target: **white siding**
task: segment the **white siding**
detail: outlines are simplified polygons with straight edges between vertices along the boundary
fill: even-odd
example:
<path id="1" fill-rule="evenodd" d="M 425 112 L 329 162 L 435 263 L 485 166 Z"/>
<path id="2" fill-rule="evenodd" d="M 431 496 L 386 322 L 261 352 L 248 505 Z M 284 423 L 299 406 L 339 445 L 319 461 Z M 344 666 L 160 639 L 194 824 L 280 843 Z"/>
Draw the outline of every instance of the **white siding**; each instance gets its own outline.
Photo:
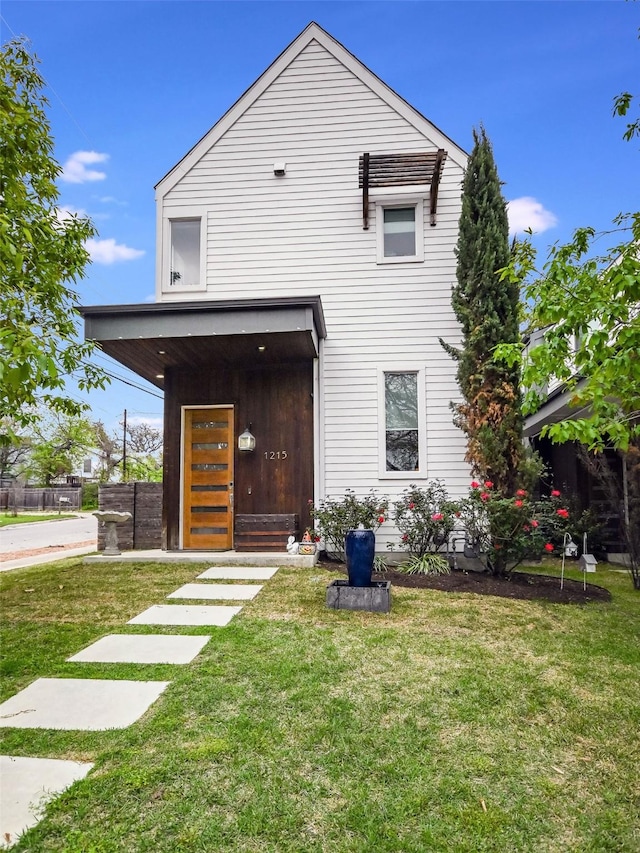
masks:
<path id="1" fill-rule="evenodd" d="M 357 187 L 360 154 L 436 150 L 440 145 L 421 132 L 317 41 L 311 41 L 211 146 L 160 199 L 160 221 L 195 206 L 207 210 L 206 293 L 159 293 L 159 300 L 321 295 L 328 335 L 323 347 L 321 416 L 324 422 L 321 473 L 325 494 L 339 495 L 348 487 L 362 493 L 373 487 L 393 497 L 417 478 L 378 479 L 378 371 L 406 363 L 424 370 L 426 406 L 427 478 L 443 478 L 452 494 L 462 495 L 468 482 L 464 437 L 452 424 L 449 402 L 458 398 L 454 364 L 439 344 L 439 335 L 456 344 L 460 334 L 450 306 L 451 287 L 455 279 L 455 248 L 463 168 L 448 156 L 439 191 L 437 227 L 429 226 L 428 188 L 424 188 L 424 263 L 376 264 L 375 190 L 370 193 L 370 229 L 363 231 L 361 190 Z M 279 160 L 287 163 L 285 177 L 274 177 L 272 165 Z"/>

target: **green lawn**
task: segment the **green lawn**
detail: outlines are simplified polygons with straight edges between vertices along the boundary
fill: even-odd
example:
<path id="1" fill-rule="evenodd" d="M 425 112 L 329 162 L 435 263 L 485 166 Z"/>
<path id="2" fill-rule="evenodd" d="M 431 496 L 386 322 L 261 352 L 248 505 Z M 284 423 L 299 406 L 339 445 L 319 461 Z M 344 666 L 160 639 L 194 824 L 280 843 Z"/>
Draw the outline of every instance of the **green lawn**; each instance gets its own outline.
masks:
<path id="1" fill-rule="evenodd" d="M 0 528 L 12 525 L 62 519 L 75 518 L 78 516 L 71 514 L 61 514 L 57 513 L 24 513 L 13 516 L 9 514 L 4 514 L 0 515 Z"/>
<path id="2" fill-rule="evenodd" d="M 105 633 L 125 631 L 125 621 L 201 571 L 195 565 L 112 565 L 108 571 L 73 560 L 2 574 L 3 699 L 41 676 L 173 679 L 171 685 L 140 722 L 126 730 L 93 733 L 3 729 L 2 753 L 95 760 L 94 771 L 50 806 L 46 817 L 13 850 L 75 853 L 267 851 L 278 853 L 357 851 L 364 853 L 518 851 L 630 851 L 640 850 L 640 678 L 640 598 L 626 574 L 602 571 L 589 578 L 612 590 L 612 603 L 569 606 L 395 588 L 391 615 L 327 611 L 323 602 L 329 575 L 322 570 L 282 570 L 227 628 L 173 630 L 180 633 L 213 633 L 213 639 L 193 663 L 187 667 L 67 664 L 65 658 Z M 141 633 L 154 629 L 128 626 Z"/>

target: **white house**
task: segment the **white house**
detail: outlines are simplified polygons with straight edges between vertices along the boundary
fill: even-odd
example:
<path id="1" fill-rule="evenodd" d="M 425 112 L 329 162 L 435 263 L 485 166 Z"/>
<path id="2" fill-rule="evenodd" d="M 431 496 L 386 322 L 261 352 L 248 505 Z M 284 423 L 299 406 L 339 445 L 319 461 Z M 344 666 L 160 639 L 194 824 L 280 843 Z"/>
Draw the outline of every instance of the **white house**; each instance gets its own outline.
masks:
<path id="1" fill-rule="evenodd" d="M 461 336 L 450 303 L 466 154 L 318 25 L 312 22 L 157 186 L 157 267 L 155 304 L 85 307 L 86 337 L 98 340 L 105 351 L 165 391 L 164 494 L 164 546 L 169 550 L 266 547 L 272 531 L 309 525 L 309 501 L 375 488 L 393 498 L 410 484 L 441 477 L 452 495 L 462 495 L 468 483 L 464 435 L 453 426 L 449 402 L 458 398 L 454 363 L 438 343 L 440 336 L 457 345 Z M 238 441 L 249 432 L 255 439 L 255 450 L 239 450 Z M 389 523 L 378 538 L 381 548 L 394 532 Z"/>

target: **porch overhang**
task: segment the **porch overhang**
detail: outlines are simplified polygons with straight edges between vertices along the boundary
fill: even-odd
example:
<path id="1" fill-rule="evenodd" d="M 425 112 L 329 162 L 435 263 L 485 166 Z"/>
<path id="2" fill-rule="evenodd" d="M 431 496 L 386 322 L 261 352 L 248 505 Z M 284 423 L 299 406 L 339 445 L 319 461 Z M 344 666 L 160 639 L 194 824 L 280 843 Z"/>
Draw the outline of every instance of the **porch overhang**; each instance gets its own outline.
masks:
<path id="1" fill-rule="evenodd" d="M 245 368 L 314 359 L 318 356 L 320 339 L 327 336 L 320 296 L 300 297 L 178 302 L 165 303 L 82 307 L 80 311 L 85 321 L 85 339 L 98 342 L 104 352 L 160 389 L 164 389 L 164 374 L 168 368 L 189 366 L 195 368 L 214 365 L 223 368 Z"/>

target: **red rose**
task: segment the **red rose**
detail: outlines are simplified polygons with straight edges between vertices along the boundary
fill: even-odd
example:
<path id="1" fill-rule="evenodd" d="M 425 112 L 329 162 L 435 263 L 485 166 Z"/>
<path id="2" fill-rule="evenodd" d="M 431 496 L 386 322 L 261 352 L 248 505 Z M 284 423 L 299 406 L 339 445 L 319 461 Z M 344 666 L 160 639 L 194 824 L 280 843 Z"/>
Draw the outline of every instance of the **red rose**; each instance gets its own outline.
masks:
<path id="1" fill-rule="evenodd" d="M 490 499 L 490 495 L 486 492 L 483 492 L 480 496 L 481 500 L 485 501 L 485 502 Z"/>
<path id="2" fill-rule="evenodd" d="M 378 517 L 378 521 L 381 525 L 385 520 L 385 519 L 383 515 L 381 515 Z"/>
<path id="3" fill-rule="evenodd" d="M 527 491 L 523 489 L 519 489 L 516 493 L 518 497 L 524 497 L 527 495 Z"/>
<path id="4" fill-rule="evenodd" d="M 471 488 L 476 489 L 480 487 L 480 483 L 474 480 L 471 484 Z"/>
<path id="5" fill-rule="evenodd" d="M 551 492 L 551 496 L 554 497 L 559 497 L 561 496 L 561 492 L 557 490 L 552 490 Z"/>
<path id="6" fill-rule="evenodd" d="M 461 517 L 461 513 L 458 511 L 457 511 L 454 513 L 455 517 L 459 518 Z"/>
<path id="7" fill-rule="evenodd" d="M 514 502 L 516 507 L 522 507 L 523 505 L 523 501 L 518 499 Z"/>
<path id="8" fill-rule="evenodd" d="M 487 489 L 489 489 L 493 488 L 494 484 L 492 481 L 488 480 L 484 482 L 484 484 Z"/>
<path id="9" fill-rule="evenodd" d="M 556 511 L 557 515 L 561 517 L 562 518 L 568 518 L 569 514 L 568 510 L 566 509 L 561 508 Z"/>
<path id="10" fill-rule="evenodd" d="M 402 541 L 405 542 L 408 540 L 408 533 L 407 535 L 406 533 L 402 535 Z"/>
<path id="11" fill-rule="evenodd" d="M 523 528 L 525 532 L 529 532 L 531 528 L 529 524 L 525 524 L 524 523 Z"/>
<path id="12" fill-rule="evenodd" d="M 410 503 L 408 508 L 411 510 L 413 510 L 415 508 L 415 504 L 414 503 Z"/>
<path id="13" fill-rule="evenodd" d="M 443 519 L 444 517 L 442 513 L 434 513 L 436 514 L 432 514 L 431 519 L 435 521 L 439 521 Z"/>
<path id="14" fill-rule="evenodd" d="M 536 520 L 532 520 L 531 523 L 531 525 L 534 529 L 538 527 L 539 526 L 539 522 Z"/>
<path id="15" fill-rule="evenodd" d="M 320 541 L 320 536 L 316 535 L 314 538 L 315 543 Z"/>
<path id="16" fill-rule="evenodd" d="M 553 544 L 549 543 L 546 543 L 544 547 L 547 552 L 551 552 L 555 549 L 554 548 Z"/>
<path id="17" fill-rule="evenodd" d="M 495 543 L 493 547 L 494 547 L 495 550 L 498 550 L 502 548 L 501 544 L 497 543 Z"/>

